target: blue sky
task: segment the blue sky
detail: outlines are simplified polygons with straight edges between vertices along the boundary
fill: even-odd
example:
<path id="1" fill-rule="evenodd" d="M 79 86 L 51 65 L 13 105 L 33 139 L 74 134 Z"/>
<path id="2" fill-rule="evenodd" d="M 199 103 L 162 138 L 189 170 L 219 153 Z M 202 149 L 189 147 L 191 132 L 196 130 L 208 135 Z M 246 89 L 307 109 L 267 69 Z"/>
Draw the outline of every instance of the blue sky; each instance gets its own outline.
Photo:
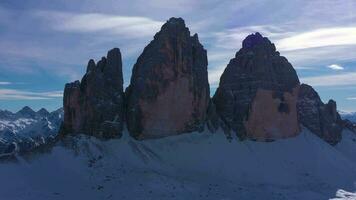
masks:
<path id="1" fill-rule="evenodd" d="M 220 75 L 227 64 L 241 46 L 241 42 L 248 34 L 258 31 L 275 43 L 278 49 L 295 67 L 302 82 L 310 84 L 317 90 L 324 102 L 331 98 L 337 101 L 339 110 L 356 111 L 356 1 L 350 0 L 337 1 L 333 0 L 214 0 L 177 0 L 173 1 L 163 0 L 85 0 L 81 1 L 65 0 L 41 0 L 25 1 L 1 0 L 0 6 L 0 109 L 16 111 L 25 105 L 38 109 L 42 107 L 53 110 L 62 106 L 62 91 L 65 83 L 81 78 L 90 58 L 97 60 L 113 47 L 119 47 L 123 55 L 123 66 L 125 86 L 129 83 L 132 67 L 138 56 L 166 20 L 173 16 L 184 18 L 192 33 L 198 33 L 200 40 L 208 51 L 209 67 L 209 80 L 213 93 L 217 85 Z"/>

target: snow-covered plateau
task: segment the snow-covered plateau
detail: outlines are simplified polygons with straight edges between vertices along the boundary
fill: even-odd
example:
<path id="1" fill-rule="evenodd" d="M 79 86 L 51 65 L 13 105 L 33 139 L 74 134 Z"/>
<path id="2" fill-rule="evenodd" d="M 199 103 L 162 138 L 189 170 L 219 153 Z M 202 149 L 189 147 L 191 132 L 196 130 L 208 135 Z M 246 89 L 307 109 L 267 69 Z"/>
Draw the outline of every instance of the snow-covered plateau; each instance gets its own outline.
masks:
<path id="1" fill-rule="evenodd" d="M 104 141 L 84 135 L 66 137 L 51 148 L 42 151 L 25 154 L 4 160 L 0 164 L 0 198 L 6 200 L 55 200 L 64 199 L 73 200 L 84 199 L 88 200 L 109 199 L 218 199 L 297 199 L 350 199 L 355 198 L 356 182 L 356 134 L 344 129 L 342 141 L 335 146 L 331 146 L 305 129 L 298 137 L 270 142 L 240 141 L 234 137 L 230 142 L 221 131 L 213 134 L 207 132 L 186 134 L 159 139 L 139 141 L 132 139 L 126 131 L 122 138 Z"/>

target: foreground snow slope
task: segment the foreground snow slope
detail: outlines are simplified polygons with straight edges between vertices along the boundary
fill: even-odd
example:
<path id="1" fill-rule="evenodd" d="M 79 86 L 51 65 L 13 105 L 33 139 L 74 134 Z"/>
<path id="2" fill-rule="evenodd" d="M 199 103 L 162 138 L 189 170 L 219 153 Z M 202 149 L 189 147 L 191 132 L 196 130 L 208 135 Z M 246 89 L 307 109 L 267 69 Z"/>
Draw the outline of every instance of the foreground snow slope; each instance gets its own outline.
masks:
<path id="1" fill-rule="evenodd" d="M 19 157 L 14 161 L 0 163 L 0 199 L 13 200 L 32 199 L 36 200 L 63 199 L 200 199 L 328 199 L 334 197 L 338 190 L 355 191 L 354 184 L 356 180 L 356 159 L 352 159 L 351 153 L 356 151 L 356 141 L 353 146 L 350 132 L 344 133 L 350 137 L 350 141 L 341 142 L 336 148 L 329 145 L 312 134 L 305 130 L 298 137 L 269 143 L 248 141 L 241 142 L 235 139 L 229 142 L 222 133 L 195 133 L 155 140 L 135 141 L 125 134 L 123 138 L 106 141 L 101 141 L 83 136 L 74 138 L 69 138 L 54 147 L 51 152 L 34 154 Z"/>

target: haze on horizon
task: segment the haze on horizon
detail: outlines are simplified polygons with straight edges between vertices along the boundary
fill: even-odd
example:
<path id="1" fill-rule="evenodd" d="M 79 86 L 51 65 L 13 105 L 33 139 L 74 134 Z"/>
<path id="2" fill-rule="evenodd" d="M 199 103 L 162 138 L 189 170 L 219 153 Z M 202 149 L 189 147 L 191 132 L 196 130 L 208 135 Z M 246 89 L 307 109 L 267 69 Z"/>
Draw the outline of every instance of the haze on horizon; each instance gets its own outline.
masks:
<path id="1" fill-rule="evenodd" d="M 198 33 L 200 41 L 208 51 L 210 86 L 213 94 L 218 83 L 220 75 L 230 60 L 241 47 L 242 40 L 251 33 L 258 32 L 267 37 L 276 45 L 278 51 L 289 60 L 297 71 L 301 82 L 310 84 L 318 91 L 324 102 L 331 98 L 338 102 L 338 110 L 356 111 L 356 13 L 356 2 L 351 0 L 340 1 L 322 0 L 292 0 L 287 2 L 282 0 L 224 0 L 185 0 L 177 1 L 153 0 L 148 2 L 143 0 L 103 1 L 88 0 L 84 1 L 58 0 L 49 2 L 44 0 L 14 2 L 10 0 L 2 0 L 0 4 L 0 108 L 15 111 L 26 105 L 36 109 L 43 107 L 52 110 L 62 106 L 62 93 L 65 83 L 79 79 L 84 72 L 89 59 L 93 57 L 96 61 L 110 49 L 119 46 L 123 55 L 124 86 L 128 85 L 131 75 L 131 69 L 137 58 L 165 21 L 174 16 L 183 18 L 192 33 Z"/>

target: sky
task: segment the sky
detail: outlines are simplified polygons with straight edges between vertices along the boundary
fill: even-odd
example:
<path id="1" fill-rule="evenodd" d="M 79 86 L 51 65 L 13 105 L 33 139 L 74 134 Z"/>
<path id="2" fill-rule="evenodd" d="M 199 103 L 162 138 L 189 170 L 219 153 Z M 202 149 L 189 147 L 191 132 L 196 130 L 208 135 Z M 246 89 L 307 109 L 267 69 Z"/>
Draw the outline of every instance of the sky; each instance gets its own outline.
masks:
<path id="1" fill-rule="evenodd" d="M 124 86 L 128 85 L 130 79 L 132 67 L 145 46 L 152 40 L 154 35 L 170 17 L 183 17 L 192 34 L 198 33 L 200 41 L 208 51 L 208 68 L 210 87 L 213 94 L 218 85 L 220 76 L 229 61 L 241 47 L 242 40 L 250 33 L 259 32 L 270 39 L 276 46 L 281 55 L 286 57 L 296 70 L 301 82 L 312 85 L 318 92 L 324 102 L 335 99 L 341 111 L 356 111 L 356 1 L 350 0 L 189 0 L 84 0 L 80 1 L 66 0 L 34 0 L 30 1 L 0 0 L 0 109 L 15 111 L 27 105 L 37 110 L 43 107 L 51 111 L 61 107 L 64 84 L 81 78 L 85 71 L 88 60 L 92 58 L 98 60 L 114 47 L 120 47 L 123 59 Z"/>

